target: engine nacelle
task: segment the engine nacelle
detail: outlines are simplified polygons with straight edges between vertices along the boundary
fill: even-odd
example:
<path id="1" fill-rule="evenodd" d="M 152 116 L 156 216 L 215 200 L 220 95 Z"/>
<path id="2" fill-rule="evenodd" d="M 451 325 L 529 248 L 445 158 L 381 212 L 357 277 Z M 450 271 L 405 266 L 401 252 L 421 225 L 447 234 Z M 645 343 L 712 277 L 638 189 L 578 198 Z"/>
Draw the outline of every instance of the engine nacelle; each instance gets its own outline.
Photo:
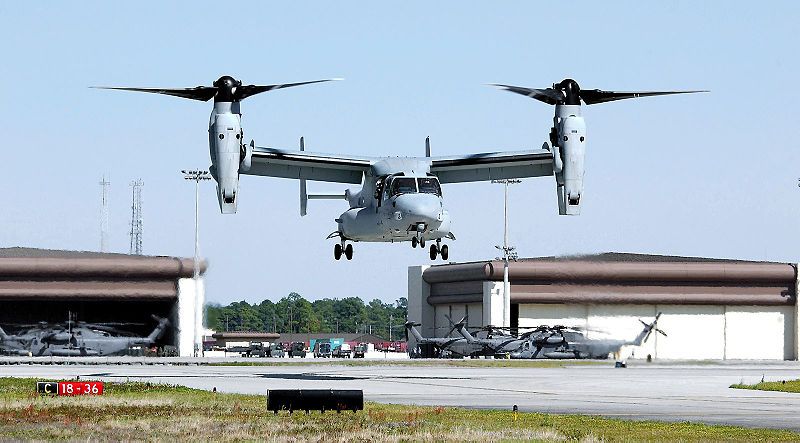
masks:
<path id="1" fill-rule="evenodd" d="M 239 173 L 241 158 L 241 128 L 237 116 L 233 114 L 218 114 L 209 131 L 210 140 L 212 145 L 213 175 L 217 182 L 217 191 L 221 212 L 225 214 L 235 213 L 237 209 L 237 199 L 239 179 Z"/>
<path id="2" fill-rule="evenodd" d="M 560 134 L 559 145 L 554 151 L 554 155 L 559 155 L 561 160 L 560 165 L 560 173 L 555 171 L 560 215 L 580 215 L 580 203 L 583 191 L 583 182 L 585 167 L 586 125 L 582 117 L 574 115 L 561 118 L 559 136 Z"/>

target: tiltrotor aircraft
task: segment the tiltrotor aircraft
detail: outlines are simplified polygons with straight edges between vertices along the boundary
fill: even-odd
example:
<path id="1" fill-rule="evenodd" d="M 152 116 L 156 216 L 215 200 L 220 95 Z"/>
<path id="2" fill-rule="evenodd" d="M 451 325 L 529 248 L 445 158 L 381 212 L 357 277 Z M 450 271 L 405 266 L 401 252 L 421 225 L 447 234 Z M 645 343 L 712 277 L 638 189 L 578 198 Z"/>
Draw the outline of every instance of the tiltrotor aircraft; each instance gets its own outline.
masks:
<path id="1" fill-rule="evenodd" d="M 152 346 L 163 334 L 170 323 L 168 319 L 153 317 L 158 323 L 154 330 L 147 336 L 141 337 L 116 328 L 117 323 L 86 323 L 69 320 L 65 323 L 51 324 L 44 322 L 33 325 L 22 325 L 22 330 L 15 334 L 8 334 L 0 327 L 0 354 L 27 356 L 63 356 L 61 357 L 123 355 L 133 346 Z"/>
<path id="2" fill-rule="evenodd" d="M 240 102 L 247 97 L 272 90 L 327 81 L 323 80 L 275 85 L 247 85 L 229 76 L 222 76 L 210 86 L 181 89 L 147 88 L 103 88 L 163 94 L 202 101 L 215 100 L 209 124 L 210 171 L 217 183 L 218 201 L 223 214 L 237 211 L 240 174 L 296 179 L 300 180 L 300 213 L 306 215 L 308 199 L 345 199 L 350 208 L 335 219 L 338 228 L 327 237 L 340 239 L 334 248 L 334 258 L 338 260 L 343 254 L 349 261 L 353 255 L 352 242 L 411 242 L 413 247 L 425 247 L 426 241 L 436 241 L 430 247 L 430 259 L 449 259 L 448 246 L 442 244 L 442 239 L 454 239 L 449 215 L 443 204 L 441 184 L 458 183 L 556 175 L 559 214 L 578 215 L 583 188 L 586 127 L 580 111 L 581 103 L 592 104 L 637 97 L 695 92 L 700 91 L 618 92 L 580 89 L 576 81 L 568 79 L 545 89 L 533 89 L 502 85 L 497 86 L 555 106 L 554 126 L 543 149 L 515 152 L 495 152 L 432 158 L 428 139 L 425 157 L 361 157 L 305 152 L 302 138 L 299 151 L 255 146 L 254 141 L 245 144 L 241 121 Z M 342 195 L 307 195 L 306 180 L 358 185 L 362 188 L 347 189 Z"/>

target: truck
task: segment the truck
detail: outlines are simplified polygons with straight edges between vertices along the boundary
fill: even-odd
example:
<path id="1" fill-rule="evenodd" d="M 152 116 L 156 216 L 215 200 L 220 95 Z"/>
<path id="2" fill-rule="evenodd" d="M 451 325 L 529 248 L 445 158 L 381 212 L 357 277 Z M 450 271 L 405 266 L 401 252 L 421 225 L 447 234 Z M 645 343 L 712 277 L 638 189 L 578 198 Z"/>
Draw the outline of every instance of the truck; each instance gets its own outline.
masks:
<path id="1" fill-rule="evenodd" d="M 250 342 L 247 350 L 242 352 L 242 357 L 259 357 L 263 358 L 268 356 L 268 348 L 261 342 Z"/>
<path id="2" fill-rule="evenodd" d="M 353 358 L 364 358 L 368 350 L 368 344 L 366 343 L 359 343 L 353 352 Z"/>
<path id="3" fill-rule="evenodd" d="M 290 358 L 294 357 L 298 357 L 305 358 L 306 354 L 305 346 L 305 342 L 292 342 L 288 351 L 288 354 Z"/>
<path id="4" fill-rule="evenodd" d="M 316 341 L 314 348 L 314 353 L 313 351 L 314 358 L 331 358 L 331 343 L 328 341 Z"/>
<path id="5" fill-rule="evenodd" d="M 281 358 L 285 356 L 284 348 L 282 343 L 274 343 L 270 345 L 269 350 L 269 356 L 275 358 Z"/>
<path id="6" fill-rule="evenodd" d="M 334 349 L 332 353 L 332 357 L 337 358 L 351 358 L 352 352 L 350 345 L 346 343 L 342 343 L 342 344 Z"/>

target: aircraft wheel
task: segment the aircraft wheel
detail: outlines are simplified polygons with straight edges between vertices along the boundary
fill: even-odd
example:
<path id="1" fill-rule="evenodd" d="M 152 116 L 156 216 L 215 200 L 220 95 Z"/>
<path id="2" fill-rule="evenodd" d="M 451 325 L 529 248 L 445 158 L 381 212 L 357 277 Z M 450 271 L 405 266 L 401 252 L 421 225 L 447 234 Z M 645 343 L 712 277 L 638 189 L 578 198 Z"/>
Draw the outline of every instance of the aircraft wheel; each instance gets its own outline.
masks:
<path id="1" fill-rule="evenodd" d="M 353 248 L 352 244 L 347 244 L 344 252 L 347 259 L 347 260 L 351 260 L 353 256 Z"/>
<path id="2" fill-rule="evenodd" d="M 334 256 L 335 260 L 339 260 L 341 258 L 342 254 L 342 248 L 341 244 L 336 244 L 334 247 Z"/>
<path id="3" fill-rule="evenodd" d="M 420 247 L 423 248 L 425 247 L 425 240 L 422 238 L 420 238 L 419 241 Z"/>
<path id="4" fill-rule="evenodd" d="M 441 259 L 447 261 L 449 257 L 449 249 L 447 245 L 443 245 L 441 248 Z"/>
<path id="5" fill-rule="evenodd" d="M 430 248 L 430 258 L 431 260 L 435 260 L 437 258 L 438 252 L 436 245 L 431 245 Z"/>
<path id="6" fill-rule="evenodd" d="M 417 247 L 418 241 L 417 237 L 412 237 L 411 244 L 412 242 L 412 248 L 416 248 Z"/>

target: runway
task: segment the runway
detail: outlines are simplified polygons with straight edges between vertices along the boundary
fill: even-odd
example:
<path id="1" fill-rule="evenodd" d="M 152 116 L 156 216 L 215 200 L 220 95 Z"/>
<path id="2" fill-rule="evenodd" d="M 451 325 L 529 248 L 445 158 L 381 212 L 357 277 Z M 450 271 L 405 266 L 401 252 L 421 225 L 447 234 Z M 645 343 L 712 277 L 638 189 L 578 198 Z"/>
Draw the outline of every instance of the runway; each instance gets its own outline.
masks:
<path id="1" fill-rule="evenodd" d="M 521 410 L 554 413 L 585 414 L 640 420 L 687 421 L 755 427 L 781 428 L 800 431 L 800 421 L 796 415 L 800 407 L 800 394 L 730 389 L 729 385 L 740 382 L 755 383 L 763 377 L 766 381 L 800 379 L 800 365 L 796 362 L 770 363 L 660 364 L 635 363 L 624 369 L 614 368 L 612 364 L 592 366 L 569 366 L 558 368 L 512 368 L 424 366 L 414 365 L 345 366 L 332 363 L 291 366 L 124 365 L 114 364 L 78 365 L 0 365 L 0 376 L 99 379 L 110 381 L 139 380 L 183 385 L 202 389 L 264 395 L 268 389 L 363 389 L 366 400 L 387 403 L 510 409 L 516 404 Z"/>

